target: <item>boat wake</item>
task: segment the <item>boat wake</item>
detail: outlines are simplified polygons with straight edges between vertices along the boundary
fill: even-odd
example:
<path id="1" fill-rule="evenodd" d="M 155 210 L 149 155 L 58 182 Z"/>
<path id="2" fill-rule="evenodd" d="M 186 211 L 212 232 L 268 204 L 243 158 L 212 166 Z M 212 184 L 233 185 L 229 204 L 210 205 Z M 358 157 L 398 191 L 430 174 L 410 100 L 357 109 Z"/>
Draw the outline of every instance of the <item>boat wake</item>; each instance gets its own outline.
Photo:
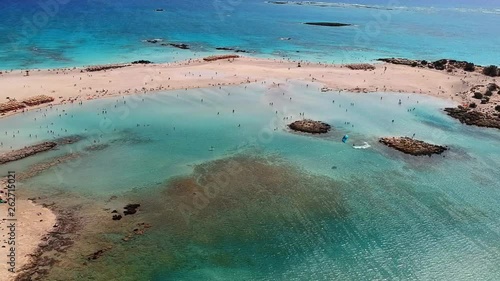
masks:
<path id="1" fill-rule="evenodd" d="M 371 147 L 367 142 L 363 142 L 363 145 L 359 146 L 357 146 L 353 145 L 353 148 L 356 149 L 366 149 Z"/>

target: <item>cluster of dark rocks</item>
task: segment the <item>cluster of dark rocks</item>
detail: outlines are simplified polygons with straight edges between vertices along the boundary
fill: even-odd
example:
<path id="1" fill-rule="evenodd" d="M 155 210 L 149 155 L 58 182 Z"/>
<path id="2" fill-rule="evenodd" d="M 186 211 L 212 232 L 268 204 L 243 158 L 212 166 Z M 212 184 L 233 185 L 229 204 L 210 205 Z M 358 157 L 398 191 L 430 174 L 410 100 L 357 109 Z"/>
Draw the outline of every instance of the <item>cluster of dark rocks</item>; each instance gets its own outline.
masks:
<path id="1" fill-rule="evenodd" d="M 290 129 L 296 131 L 314 134 L 320 134 L 327 133 L 331 128 L 332 127 L 328 124 L 320 121 L 316 121 L 308 119 L 303 119 L 305 120 L 299 120 L 292 123 L 288 125 Z"/>
<path id="2" fill-rule="evenodd" d="M 481 127 L 495 128 L 500 129 L 500 117 L 490 114 L 483 113 L 479 111 L 460 106 L 456 108 L 445 108 L 444 111 L 450 116 L 457 119 L 462 123 L 469 125 L 473 125 Z"/>
<path id="3" fill-rule="evenodd" d="M 417 67 L 433 69 L 439 70 L 456 69 L 461 69 L 465 71 L 472 72 L 476 70 L 480 66 L 470 62 L 464 61 L 460 61 L 449 59 L 442 59 L 434 61 L 419 60 L 415 60 L 402 58 L 381 58 L 377 60 L 380 61 L 393 64 L 410 66 L 413 67 Z"/>
<path id="4" fill-rule="evenodd" d="M 187 50 L 185 49 L 190 49 L 190 47 L 188 44 L 182 43 L 162 43 L 159 45 L 164 46 L 171 46 L 177 48 Z M 152 44 L 156 44 L 164 41 L 162 40 L 164 39 L 148 39 L 144 41 Z"/>
<path id="5" fill-rule="evenodd" d="M 406 154 L 409 154 L 415 156 L 422 156 L 426 155 L 430 156 L 434 154 L 440 154 L 447 150 L 447 148 L 443 146 L 427 143 L 423 141 L 407 137 L 386 137 L 378 139 L 379 141 L 389 147 L 393 148 Z"/>
<path id="6" fill-rule="evenodd" d="M 131 215 L 136 213 L 138 208 L 140 207 L 140 204 L 128 204 L 124 207 L 125 211 L 124 212 L 123 211 L 124 215 Z"/>
<path id="7" fill-rule="evenodd" d="M 140 206 L 140 204 L 128 204 L 124 207 L 123 216 L 132 215 L 138 212 L 137 211 L 137 210 Z M 111 213 L 113 214 L 112 219 L 113 220 L 120 220 L 124 217 L 120 214 L 119 214 L 117 210 L 113 210 Z"/>
<path id="8" fill-rule="evenodd" d="M 189 45 L 182 43 L 164 43 L 160 45 L 164 46 L 168 46 L 166 45 L 171 46 L 177 48 L 187 50 L 185 49 L 190 49 Z"/>

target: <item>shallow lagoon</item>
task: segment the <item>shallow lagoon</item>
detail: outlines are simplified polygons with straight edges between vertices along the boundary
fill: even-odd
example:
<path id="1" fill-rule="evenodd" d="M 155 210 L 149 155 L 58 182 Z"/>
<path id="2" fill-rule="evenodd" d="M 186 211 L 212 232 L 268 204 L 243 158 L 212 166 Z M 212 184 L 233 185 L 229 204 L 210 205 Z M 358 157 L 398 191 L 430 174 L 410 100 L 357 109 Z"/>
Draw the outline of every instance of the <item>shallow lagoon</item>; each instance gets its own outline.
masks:
<path id="1" fill-rule="evenodd" d="M 330 92 L 322 93 L 320 85 L 289 81 L 268 81 L 264 84 L 233 87 L 168 92 L 138 96 L 117 97 L 44 109 L 10 117 L 0 122 L 4 151 L 42 140 L 76 134 L 85 137 L 81 142 L 1 167 L 2 174 L 11 169 L 22 171 L 32 164 L 69 153 L 81 153 L 77 159 L 52 168 L 25 181 L 22 186 L 26 196 L 43 195 L 41 202 L 56 202 L 64 208 L 78 208 L 84 228 L 74 246 L 62 256 L 68 259 L 49 273 L 54 280 L 66 280 L 69 267 L 74 280 L 104 279 L 137 280 L 243 280 L 422 279 L 498 279 L 500 255 L 499 216 L 500 189 L 497 172 L 500 167 L 500 133 L 494 130 L 463 126 L 439 110 L 453 103 L 424 96 L 401 94 L 361 94 Z M 378 136 L 413 135 L 420 139 L 449 146 L 450 150 L 442 156 L 413 158 L 377 144 Z M 288 132 L 285 125 L 300 117 L 301 111 L 308 117 L 333 124 L 333 130 L 326 135 L 312 136 Z M 135 202 L 142 204 L 139 214 L 114 222 L 109 211 Z M 145 234 L 126 242 L 121 240 L 140 221 L 153 225 Z M 86 256 L 104 245 L 113 245 L 113 249 L 98 260 L 84 264 Z M 353 149 L 351 144 L 371 144 L 369 149 Z M 347 145 L 340 141 L 344 134 L 351 136 Z"/>

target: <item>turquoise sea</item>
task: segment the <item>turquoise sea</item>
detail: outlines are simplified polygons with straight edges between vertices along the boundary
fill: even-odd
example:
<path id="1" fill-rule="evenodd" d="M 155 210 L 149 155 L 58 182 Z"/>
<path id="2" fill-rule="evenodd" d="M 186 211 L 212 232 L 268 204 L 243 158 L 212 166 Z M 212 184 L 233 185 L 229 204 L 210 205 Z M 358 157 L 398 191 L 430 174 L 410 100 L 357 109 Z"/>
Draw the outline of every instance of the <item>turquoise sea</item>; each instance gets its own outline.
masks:
<path id="1" fill-rule="evenodd" d="M 124 0 L 120 1 L 106 0 L 2 0 L 0 4 L 0 69 L 39 68 L 65 67 L 146 59 L 157 62 L 173 61 L 213 53 L 215 47 L 231 47 L 249 51 L 249 55 L 281 57 L 338 63 L 343 62 L 372 60 L 381 57 L 404 57 L 428 60 L 446 58 L 466 60 L 479 64 L 500 64 L 498 55 L 500 15 L 500 4 L 496 1 L 453 1 L 351 0 L 340 3 L 328 1 L 306 4 L 274 5 L 261 0 L 148 0 L 140 1 Z M 302 24 L 310 21 L 326 21 L 348 23 L 356 26 L 340 28 L 327 28 Z M 168 43 L 185 43 L 191 45 L 191 50 L 184 50 L 143 42 L 154 38 L 162 39 Z"/>
<path id="2" fill-rule="evenodd" d="M 320 91 L 321 85 L 290 81 L 268 81 L 245 86 L 162 92 L 97 100 L 30 111 L 0 120 L 0 152 L 66 136 L 81 136 L 81 141 L 0 167 L 0 175 L 14 169 L 19 174 L 31 172 L 19 185 L 20 197 L 35 197 L 39 203 L 56 204 L 58 209 L 74 213 L 79 222 L 77 234 L 68 236 L 75 243 L 64 251 L 44 253 L 44 257 L 59 260 L 43 280 L 496 280 L 500 280 L 500 131 L 463 125 L 442 113 L 442 109 L 455 103 L 425 96 L 390 93 L 357 94 Z M 47 68 L 148 59 L 161 62 L 214 53 L 214 47 L 227 46 L 252 51 L 250 55 L 326 61 L 368 61 L 385 55 L 432 59 L 445 57 L 467 60 L 482 64 L 498 64 L 500 6 L 492 1 L 407 1 L 398 3 L 386 1 L 335 3 L 273 5 L 262 1 L 221 1 L 223 9 L 218 1 L 140 1 L 60 0 L 57 13 L 28 37 L 22 22 L 40 11 L 39 1 L 0 1 L 0 68 Z M 450 147 L 442 156 L 410 157 L 378 144 L 380 136 L 413 136 L 419 139 Z M 303 116 L 331 123 L 333 130 L 326 135 L 312 136 L 290 132 L 285 125 Z M 167 42 L 188 43 L 193 50 L 181 50 L 141 42 L 150 38 L 162 38 Z M 121 211 L 129 203 L 141 203 L 138 213 L 113 222 L 111 210 Z M 354 23 L 356 27 L 331 28 L 302 25 L 306 21 L 332 21 Z M 378 22 L 380 33 L 363 33 L 368 37 L 355 37 L 370 22 Z M 110 247 L 98 260 L 87 260 L 89 254 Z M 376 21 L 381 12 L 389 12 L 390 20 Z M 61 164 L 52 165 L 66 155 L 76 156 Z M 53 166 L 39 173 L 37 168 L 48 163 Z M 371 146 L 365 149 L 352 148 L 366 142 Z M 346 144 L 340 141 L 345 134 L 351 136 Z M 134 235 L 134 229 L 145 230 L 143 235 Z"/>

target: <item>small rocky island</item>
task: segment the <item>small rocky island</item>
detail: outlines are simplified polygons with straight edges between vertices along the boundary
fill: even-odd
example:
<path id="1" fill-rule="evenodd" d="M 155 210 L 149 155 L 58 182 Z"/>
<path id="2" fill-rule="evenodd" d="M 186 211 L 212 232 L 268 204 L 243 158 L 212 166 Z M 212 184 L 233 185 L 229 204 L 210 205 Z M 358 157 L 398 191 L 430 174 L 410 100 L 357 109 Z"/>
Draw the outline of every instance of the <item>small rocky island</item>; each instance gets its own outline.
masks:
<path id="1" fill-rule="evenodd" d="M 316 121 L 308 119 L 306 119 L 302 120 L 296 121 L 288 125 L 290 129 L 296 131 L 314 134 L 323 134 L 328 132 L 331 128 L 332 127 L 328 124 L 320 121 Z"/>
<path id="2" fill-rule="evenodd" d="M 310 25 L 320 26 L 335 27 L 339 27 L 352 26 L 352 24 L 341 23 L 335 22 L 306 22 L 303 24 Z"/>
<path id="3" fill-rule="evenodd" d="M 415 156 L 421 156 L 426 155 L 430 156 L 434 154 L 440 154 L 447 150 L 447 148 L 442 146 L 427 143 L 422 141 L 407 137 L 386 137 L 378 139 L 379 141 L 389 147 L 393 148 L 406 154 L 409 154 Z"/>

